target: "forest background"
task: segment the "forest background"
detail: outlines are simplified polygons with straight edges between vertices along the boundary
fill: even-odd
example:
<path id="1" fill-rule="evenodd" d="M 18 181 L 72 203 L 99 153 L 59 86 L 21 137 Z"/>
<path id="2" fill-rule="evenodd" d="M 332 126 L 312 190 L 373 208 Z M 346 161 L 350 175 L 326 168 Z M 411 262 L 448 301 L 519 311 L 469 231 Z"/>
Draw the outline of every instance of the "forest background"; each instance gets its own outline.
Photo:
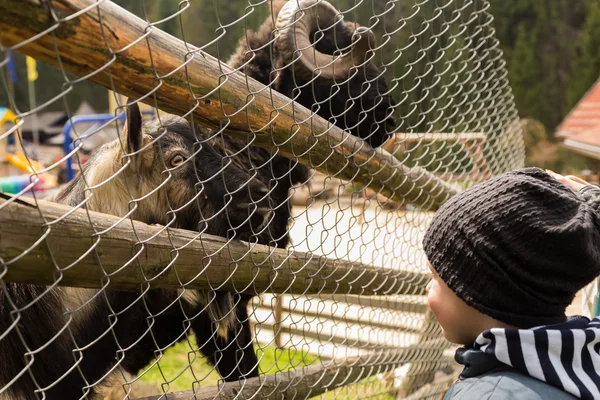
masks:
<path id="1" fill-rule="evenodd" d="M 600 2 L 592 0 L 490 0 L 490 11 L 494 18 L 493 25 L 507 64 L 508 74 L 519 116 L 527 121 L 524 132 L 527 156 L 527 164 L 550 168 L 564 172 L 578 172 L 584 169 L 600 170 L 600 163 L 573 154 L 558 146 L 553 136 L 556 127 L 598 78 L 600 71 Z M 257 0 L 194 0 L 189 3 L 174 1 L 114 0 L 118 4 L 148 21 L 157 21 L 177 13 L 182 5 L 190 5 L 181 15 L 160 23 L 158 27 L 197 46 L 205 46 L 204 50 L 224 61 L 228 59 L 247 28 L 256 28 L 269 16 L 269 7 L 262 5 L 251 7 L 249 3 L 261 3 Z M 421 5 L 422 1 L 396 1 L 394 9 L 377 23 L 376 32 L 393 31 L 400 21 L 405 24 L 393 40 L 409 43 L 414 34 L 425 26 L 427 31 L 419 34 L 416 45 L 402 47 L 405 60 L 419 60 L 419 52 L 441 28 L 445 16 L 450 19 L 453 7 L 445 7 L 442 16 L 428 25 L 419 15 L 435 15 L 433 11 L 428 14 L 427 10 L 405 21 L 405 17 L 414 14 L 415 7 L 441 8 L 438 3 L 449 3 L 432 0 Z M 345 17 L 365 25 L 372 25 L 374 14 L 385 10 L 393 2 L 380 0 L 328 0 L 340 10 L 346 10 Z M 108 112 L 108 94 L 106 90 L 88 82 L 79 83 L 66 97 L 67 105 L 72 112 L 85 99 L 98 112 Z M 62 73 L 49 66 L 38 63 L 39 79 L 35 82 L 38 104 L 55 96 L 57 91 L 64 90 Z M 13 53 L 19 77 L 14 89 L 18 108 L 28 109 L 28 91 L 24 57 Z M 410 81 L 410 75 L 425 71 L 426 65 L 413 64 L 414 69 L 409 73 L 404 70 L 406 63 L 396 62 L 391 64 L 389 74 L 404 77 Z M 435 126 L 418 126 L 425 123 L 406 109 L 402 115 L 408 115 L 401 130 L 440 128 Z M 453 46 L 448 45 L 444 56 L 449 60 L 456 56 L 454 50 L 464 44 L 460 40 Z M 65 103 L 58 101 L 44 108 L 48 111 L 65 110 Z M 416 88 L 407 94 L 417 99 L 423 96 L 423 91 Z M 383 54 L 382 62 L 390 61 L 396 53 Z M 0 85 L 0 99 L 6 97 L 4 85 Z"/>

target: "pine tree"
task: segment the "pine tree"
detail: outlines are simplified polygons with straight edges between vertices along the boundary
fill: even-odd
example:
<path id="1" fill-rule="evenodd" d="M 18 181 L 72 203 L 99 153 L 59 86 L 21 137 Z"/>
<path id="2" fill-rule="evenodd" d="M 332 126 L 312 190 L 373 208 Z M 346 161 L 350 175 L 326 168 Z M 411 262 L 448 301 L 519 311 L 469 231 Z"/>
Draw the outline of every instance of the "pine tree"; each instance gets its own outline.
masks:
<path id="1" fill-rule="evenodd" d="M 590 7 L 582 33 L 580 44 L 578 47 L 578 56 L 575 62 L 573 72 L 567 94 L 569 108 L 573 107 L 598 79 L 600 75 L 600 2 L 593 2 Z"/>
<path id="2" fill-rule="evenodd" d="M 561 121 L 568 111 L 565 107 L 565 96 L 567 88 L 567 81 L 565 72 L 569 69 L 569 65 L 564 65 L 563 61 L 572 59 L 572 46 L 568 39 L 568 26 L 561 18 L 561 12 L 564 7 L 564 1 L 554 1 L 552 2 L 539 2 L 535 3 L 536 17 L 532 32 L 534 42 L 533 53 L 534 51 L 537 71 L 536 81 L 529 82 L 529 87 L 537 89 L 535 93 L 529 93 L 530 96 L 534 94 L 540 97 L 536 99 L 529 98 L 528 101 L 536 103 L 537 114 L 532 116 L 541 121 L 549 131 L 553 132 L 555 128 Z"/>
<path id="3" fill-rule="evenodd" d="M 531 116 L 536 117 L 540 115 L 541 86 L 538 77 L 538 73 L 536 59 L 535 55 L 536 51 L 536 43 L 535 36 L 529 31 L 523 22 L 518 26 L 516 39 L 512 56 L 512 60 L 509 66 L 509 79 L 515 98 L 517 108 L 522 116 L 527 117 Z"/>

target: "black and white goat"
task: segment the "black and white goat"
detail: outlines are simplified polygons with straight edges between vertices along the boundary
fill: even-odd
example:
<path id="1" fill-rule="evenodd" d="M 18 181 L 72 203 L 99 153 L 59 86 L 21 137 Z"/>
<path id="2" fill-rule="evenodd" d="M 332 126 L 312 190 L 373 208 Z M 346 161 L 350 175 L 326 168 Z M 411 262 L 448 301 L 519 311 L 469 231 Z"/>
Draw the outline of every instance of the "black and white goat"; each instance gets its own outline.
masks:
<path id="1" fill-rule="evenodd" d="M 236 306 L 242 299 L 226 292 L 151 290 L 146 293 L 72 288 L 51 288 L 19 284 L 6 284 L 0 291 L 0 354 L 4 362 L 0 372 L 0 384 L 7 388 L 7 395 L 17 399 L 35 399 L 44 395 L 49 399 L 76 399 L 86 395 L 93 398 L 104 380 L 119 366 L 126 372 L 135 375 L 155 358 L 156 354 L 185 338 L 191 326 L 200 349 L 226 380 L 236 380 L 243 376 L 256 376 L 258 367 L 248 329 L 242 332 L 235 327 L 237 321 L 247 322 L 247 315 L 236 315 Z M 261 230 L 269 220 L 268 189 L 263 183 L 233 163 L 224 163 L 222 155 L 206 143 L 199 147 L 201 139 L 184 119 L 171 116 L 143 125 L 139 107 L 135 103 L 127 108 L 126 126 L 120 138 L 95 151 L 76 178 L 60 191 L 54 201 L 73 206 L 84 204 L 90 210 L 124 217 L 133 205 L 132 219 L 214 234 L 226 234 L 222 227 L 234 226 L 241 230 Z"/>

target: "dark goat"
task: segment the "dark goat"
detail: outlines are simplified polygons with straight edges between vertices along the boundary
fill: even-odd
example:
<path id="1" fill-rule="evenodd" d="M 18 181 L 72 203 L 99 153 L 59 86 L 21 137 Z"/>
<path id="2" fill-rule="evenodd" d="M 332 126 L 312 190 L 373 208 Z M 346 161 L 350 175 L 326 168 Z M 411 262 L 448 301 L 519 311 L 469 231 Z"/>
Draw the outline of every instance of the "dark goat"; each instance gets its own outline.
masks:
<path id="1" fill-rule="evenodd" d="M 395 102 L 389 91 L 387 83 L 378 67 L 367 59 L 367 49 L 374 47 L 375 40 L 371 32 L 351 22 L 339 21 L 340 13 L 327 1 L 313 0 L 274 0 L 272 4 L 272 12 L 278 18 L 269 17 L 255 33 L 249 30 L 228 62 L 233 68 L 241 68 L 249 76 L 289 97 L 365 141 L 375 148 L 382 145 L 397 127 L 393 116 Z M 308 182 L 309 168 L 280 156 L 274 156 L 262 148 L 252 147 L 248 150 L 244 141 L 225 136 L 222 141 L 213 145 L 224 154 L 243 154 L 232 158 L 242 168 L 256 171 L 258 178 L 269 187 L 269 201 L 274 212 L 266 228 L 259 233 L 247 231 L 236 231 L 238 238 L 283 248 L 289 244 L 288 224 L 291 213 L 290 190 L 294 185 Z M 242 321 L 233 334 L 239 335 L 238 345 L 244 350 L 235 353 L 243 356 L 238 368 L 240 373 L 247 373 L 258 361 L 253 351 L 249 329 L 247 307 L 251 297 L 247 295 L 241 295 L 237 308 L 238 321 Z M 341 48 L 347 53 L 333 62 L 332 54 L 338 54 Z M 230 363 L 231 359 L 224 355 L 222 361 Z M 274 33 L 276 26 L 279 32 L 277 40 Z M 227 365 L 227 371 L 236 365 Z M 308 46 L 314 42 L 314 49 Z"/>
<path id="2" fill-rule="evenodd" d="M 275 20 L 270 16 L 256 32 L 247 32 L 247 38 L 242 39 L 235 53 L 227 63 L 237 68 L 249 61 L 244 67 L 244 72 L 266 85 L 291 98 L 342 128 L 363 139 L 373 147 L 382 145 L 397 127 L 393 114 L 395 103 L 382 72 L 368 57 L 368 50 L 375 47 L 375 39 L 371 31 L 352 22 L 343 21 L 339 12 L 328 1 L 314 0 L 293 0 L 287 1 L 275 0 L 272 4 Z"/>

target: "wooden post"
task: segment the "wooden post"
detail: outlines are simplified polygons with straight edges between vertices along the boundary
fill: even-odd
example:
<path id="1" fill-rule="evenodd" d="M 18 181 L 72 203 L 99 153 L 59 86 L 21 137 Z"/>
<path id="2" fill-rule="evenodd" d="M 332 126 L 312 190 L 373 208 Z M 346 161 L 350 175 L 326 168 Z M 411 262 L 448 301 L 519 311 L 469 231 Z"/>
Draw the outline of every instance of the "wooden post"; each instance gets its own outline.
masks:
<path id="1" fill-rule="evenodd" d="M 225 291 L 259 294 L 266 292 L 296 294 L 339 293 L 371 295 L 380 294 L 423 294 L 427 279 L 426 274 L 367 266 L 356 262 L 329 259 L 309 253 L 296 252 L 238 241 L 231 241 L 218 237 L 185 230 L 171 229 L 126 219 L 119 223 L 117 217 L 44 201 L 36 202 L 24 198 L 0 203 L 0 277 L 6 282 L 28 283 L 42 285 L 58 284 L 64 286 L 99 288 L 110 281 L 109 289 L 136 290 L 147 283 L 156 288 L 181 288 L 184 284 L 187 289 L 208 289 L 218 286 Z"/>
<path id="2" fill-rule="evenodd" d="M 157 106 L 164 111 L 187 116 L 192 108 L 195 121 L 212 128 L 225 127 L 228 134 L 249 139 L 253 145 L 266 148 L 332 176 L 358 183 L 399 202 L 407 200 L 425 209 L 435 209 L 455 193 L 456 189 L 422 168 L 409 168 L 383 149 L 373 149 L 364 142 L 313 114 L 307 109 L 228 66 L 200 50 L 154 27 L 110 1 L 82 0 L 2 0 L 0 4 L 0 43 L 5 48 L 15 50 L 89 80 L 134 99 Z"/>
<path id="3" fill-rule="evenodd" d="M 273 326 L 274 336 L 274 343 L 277 348 L 282 348 L 282 332 L 281 332 L 283 328 L 282 321 L 283 308 L 282 303 L 282 295 L 277 295 L 274 297 L 275 301 L 275 306 L 273 310 L 275 322 Z"/>

